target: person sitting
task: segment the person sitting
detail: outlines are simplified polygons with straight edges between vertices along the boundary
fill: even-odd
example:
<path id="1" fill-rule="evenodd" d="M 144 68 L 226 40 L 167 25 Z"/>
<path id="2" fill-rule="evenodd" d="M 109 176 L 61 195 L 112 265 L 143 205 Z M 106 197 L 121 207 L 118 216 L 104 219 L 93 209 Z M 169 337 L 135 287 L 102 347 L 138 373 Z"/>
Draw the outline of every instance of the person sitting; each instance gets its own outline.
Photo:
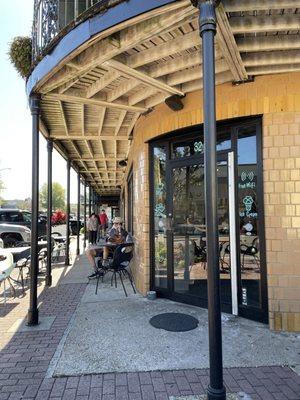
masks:
<path id="1" fill-rule="evenodd" d="M 115 217 L 113 221 L 113 227 L 108 231 L 107 238 L 107 243 L 119 244 L 124 243 L 128 234 L 127 234 L 126 230 L 122 228 L 121 223 L 122 225 L 122 219 L 119 217 Z M 102 258 L 103 260 L 107 260 L 111 249 L 107 247 L 99 248 L 90 248 L 86 250 L 86 255 L 90 264 L 94 271 L 88 278 L 91 279 L 96 278 L 98 273 L 97 271 L 97 267 L 95 258 L 98 257 Z"/>

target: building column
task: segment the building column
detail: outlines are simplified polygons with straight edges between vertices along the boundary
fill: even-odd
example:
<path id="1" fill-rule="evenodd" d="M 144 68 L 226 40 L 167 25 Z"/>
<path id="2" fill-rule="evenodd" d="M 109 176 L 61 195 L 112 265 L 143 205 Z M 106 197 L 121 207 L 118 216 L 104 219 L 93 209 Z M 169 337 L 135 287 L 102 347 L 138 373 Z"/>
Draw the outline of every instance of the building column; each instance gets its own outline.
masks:
<path id="1" fill-rule="evenodd" d="M 46 279 L 46 285 L 51 287 L 52 283 L 52 273 L 51 268 L 52 270 L 51 262 L 52 248 L 51 237 L 52 229 L 51 225 L 52 209 L 52 163 L 53 143 L 52 139 L 47 141 L 48 164 L 47 198 L 47 234 L 46 232 L 47 238 L 47 256 Z"/>
<path id="2" fill-rule="evenodd" d="M 32 214 L 31 227 L 31 257 L 30 280 L 30 301 L 27 320 L 27 324 L 30 326 L 38 325 L 39 321 L 37 303 L 37 278 L 39 265 L 38 256 L 38 218 L 39 196 L 39 128 L 40 106 L 40 97 L 37 93 L 30 96 L 30 106 L 32 118 L 32 191 L 31 210 Z"/>
<path id="3" fill-rule="evenodd" d="M 210 373 L 210 382 L 207 390 L 208 400 L 226 400 L 226 392 L 223 381 L 222 340 L 219 265 L 219 248 L 218 227 L 217 204 L 217 182 L 216 159 L 216 115 L 215 92 L 215 58 L 214 39 L 216 32 L 216 19 L 215 8 L 219 4 L 220 0 L 192 0 L 192 3 L 198 7 L 200 12 L 199 21 L 200 35 L 202 39 L 203 94 L 204 134 L 205 180 L 206 227 L 207 261 L 208 305 L 209 343 Z"/>
<path id="4" fill-rule="evenodd" d="M 92 202 L 92 189 L 90 185 L 89 187 L 89 216 L 91 215 L 92 211 L 91 212 L 92 208 L 91 204 Z"/>
<path id="5" fill-rule="evenodd" d="M 87 236 L 86 231 L 87 226 L 86 221 L 86 213 L 87 201 L 86 203 L 87 197 L 86 188 L 86 184 L 84 181 L 84 250 L 86 247 L 86 240 Z"/>
<path id="6" fill-rule="evenodd" d="M 69 251 L 70 243 L 70 194 L 70 172 L 71 164 L 69 158 L 67 161 L 67 195 L 66 214 L 66 244 L 65 261 L 65 265 L 70 265 Z"/>
<path id="7" fill-rule="evenodd" d="M 78 171 L 77 176 L 77 186 L 78 184 L 77 191 L 77 242 L 76 255 L 79 255 L 80 253 L 80 174 Z"/>

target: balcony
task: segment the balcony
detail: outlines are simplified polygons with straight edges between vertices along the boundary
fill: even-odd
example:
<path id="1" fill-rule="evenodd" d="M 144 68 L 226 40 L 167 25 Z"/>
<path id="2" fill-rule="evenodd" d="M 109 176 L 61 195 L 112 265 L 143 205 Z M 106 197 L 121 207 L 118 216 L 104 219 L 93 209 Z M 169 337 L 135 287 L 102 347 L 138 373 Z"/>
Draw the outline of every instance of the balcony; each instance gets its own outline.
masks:
<path id="1" fill-rule="evenodd" d="M 85 19 L 125 0 L 114 0 L 110 1 L 106 0 L 34 0 L 34 13 L 32 33 L 32 60 L 34 64 L 41 58 L 70 30 Z"/>

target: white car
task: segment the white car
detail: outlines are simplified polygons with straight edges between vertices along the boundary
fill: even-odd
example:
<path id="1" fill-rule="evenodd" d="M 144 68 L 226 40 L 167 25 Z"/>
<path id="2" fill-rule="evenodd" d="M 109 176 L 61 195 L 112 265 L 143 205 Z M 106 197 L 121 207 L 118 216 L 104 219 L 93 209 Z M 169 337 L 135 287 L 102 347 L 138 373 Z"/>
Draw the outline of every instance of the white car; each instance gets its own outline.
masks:
<path id="1" fill-rule="evenodd" d="M 31 231 L 28 227 L 19 225 L 7 224 L 0 224 L 0 238 L 3 242 L 4 248 L 13 247 L 19 242 L 30 242 L 31 238 Z"/>

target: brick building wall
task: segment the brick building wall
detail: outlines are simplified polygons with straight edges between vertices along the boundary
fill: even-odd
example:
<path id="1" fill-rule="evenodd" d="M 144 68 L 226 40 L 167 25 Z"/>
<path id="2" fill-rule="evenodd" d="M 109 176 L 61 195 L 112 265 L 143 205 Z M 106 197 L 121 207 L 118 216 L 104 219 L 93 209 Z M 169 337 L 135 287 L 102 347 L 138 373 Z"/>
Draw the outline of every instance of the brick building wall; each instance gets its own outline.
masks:
<path id="1" fill-rule="evenodd" d="M 300 331 L 300 159 L 300 73 L 291 73 L 257 77 L 254 82 L 236 86 L 227 83 L 216 87 L 217 105 L 216 112 L 218 121 L 239 117 L 259 115 L 263 115 L 263 133 L 264 192 L 268 285 L 270 329 Z M 129 156 L 128 171 L 133 165 L 134 183 L 134 232 L 136 248 L 133 268 L 138 289 L 144 294 L 149 290 L 150 276 L 149 232 L 149 180 L 148 147 L 147 141 L 160 135 L 185 127 L 203 123 L 202 102 L 202 91 L 197 91 L 189 94 L 183 99 L 184 109 L 178 112 L 173 112 L 163 104 L 156 107 L 154 111 L 138 120 L 134 132 L 134 138 Z"/>

